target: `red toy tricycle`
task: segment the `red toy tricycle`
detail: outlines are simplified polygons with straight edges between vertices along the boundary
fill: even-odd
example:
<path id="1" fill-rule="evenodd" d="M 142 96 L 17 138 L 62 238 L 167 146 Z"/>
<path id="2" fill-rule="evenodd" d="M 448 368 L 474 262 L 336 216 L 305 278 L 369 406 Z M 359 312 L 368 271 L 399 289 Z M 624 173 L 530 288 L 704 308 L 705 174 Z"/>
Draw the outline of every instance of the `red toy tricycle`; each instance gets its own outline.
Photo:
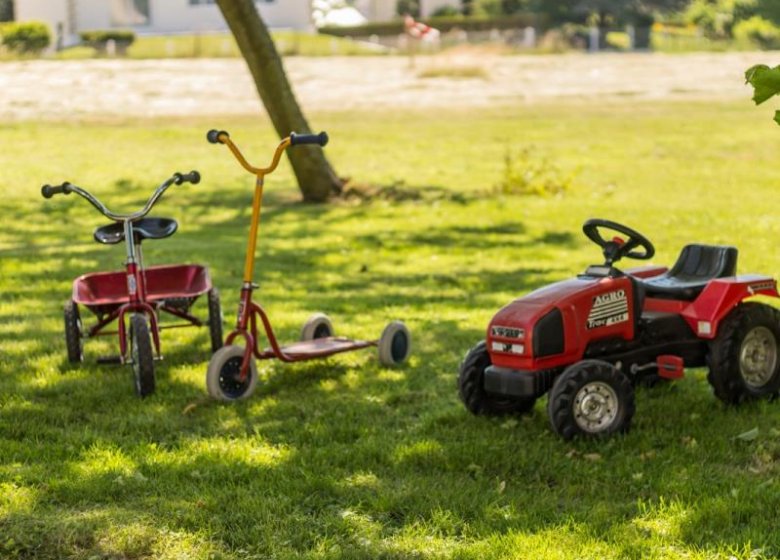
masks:
<path id="1" fill-rule="evenodd" d="M 365 341 L 333 336 L 333 329 L 330 319 L 322 313 L 314 314 L 303 327 L 300 341 L 280 347 L 268 318 L 263 308 L 252 300 L 253 290 L 258 287 L 253 282 L 255 252 L 259 225 L 265 175 L 272 173 L 277 167 L 286 147 L 307 144 L 325 146 L 329 140 L 325 133 L 300 135 L 294 133 L 279 144 L 271 163 L 267 168 L 257 168 L 250 165 L 230 138 L 227 132 L 212 130 L 207 135 L 208 142 L 226 144 L 242 166 L 256 177 L 251 224 L 236 329 L 228 335 L 224 347 L 215 352 L 209 364 L 206 378 L 207 390 L 212 397 L 226 401 L 230 401 L 247 398 L 255 390 L 258 379 L 254 357 L 261 360 L 276 358 L 285 362 L 294 362 L 325 357 L 339 353 L 377 346 L 380 360 L 384 365 L 396 365 L 404 362 L 409 355 L 411 340 L 408 329 L 401 321 L 393 321 L 387 325 L 378 341 Z M 262 323 L 270 348 L 260 351 L 258 344 L 258 322 Z M 234 340 L 240 337 L 244 342 L 243 346 L 233 345 Z"/>
<path id="2" fill-rule="evenodd" d="M 116 223 L 97 228 L 94 233 L 95 241 L 104 244 L 126 243 L 126 271 L 90 273 L 79 277 L 73 283 L 72 299 L 64 305 L 65 338 L 68 360 L 75 364 L 83 360 L 83 340 L 97 336 L 118 334 L 119 357 L 103 358 L 100 362 L 130 363 L 133 369 L 136 392 L 142 398 L 155 391 L 154 359 L 162 359 L 159 335 L 161 329 L 189 326 L 203 326 L 203 322 L 189 313 L 190 308 L 199 296 L 207 293 L 209 314 L 208 321 L 212 351 L 222 347 L 222 317 L 218 292 L 212 285 L 207 268 L 197 265 L 173 265 L 144 268 L 141 247 L 142 240 L 167 238 L 177 231 L 178 225 L 174 219 L 145 217 L 170 186 L 188 182 L 196 184 L 201 180 L 197 171 L 186 174 L 176 173 L 157 188 L 141 211 L 125 215 L 112 212 L 90 193 L 79 187 L 66 182 L 58 186 L 42 186 L 42 195 L 47 199 L 58 193 L 67 194 L 73 192 L 83 197 L 105 216 Z M 85 329 L 80 318 L 79 306 L 87 307 L 97 318 L 97 323 Z M 160 325 L 157 318 L 161 311 L 184 320 L 184 324 Z M 116 320 L 118 325 L 117 331 L 106 331 L 107 326 Z M 129 334 L 125 321 L 129 313 Z"/>

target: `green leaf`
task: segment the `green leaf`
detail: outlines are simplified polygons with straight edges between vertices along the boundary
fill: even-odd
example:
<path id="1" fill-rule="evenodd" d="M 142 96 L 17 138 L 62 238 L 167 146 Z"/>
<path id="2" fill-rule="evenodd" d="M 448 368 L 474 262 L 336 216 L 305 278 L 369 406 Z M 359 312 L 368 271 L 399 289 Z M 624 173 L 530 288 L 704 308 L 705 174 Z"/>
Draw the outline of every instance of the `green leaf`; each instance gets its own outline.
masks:
<path id="1" fill-rule="evenodd" d="M 763 65 L 755 65 L 747 70 L 745 74 L 746 83 L 749 83 L 754 89 L 753 101 L 758 105 L 766 101 L 780 92 L 780 66 L 773 68 Z"/>
<path id="2" fill-rule="evenodd" d="M 752 441 L 756 439 L 759 435 L 759 431 L 758 426 L 752 429 L 742 433 L 736 436 L 735 439 L 738 439 L 742 441 Z"/>

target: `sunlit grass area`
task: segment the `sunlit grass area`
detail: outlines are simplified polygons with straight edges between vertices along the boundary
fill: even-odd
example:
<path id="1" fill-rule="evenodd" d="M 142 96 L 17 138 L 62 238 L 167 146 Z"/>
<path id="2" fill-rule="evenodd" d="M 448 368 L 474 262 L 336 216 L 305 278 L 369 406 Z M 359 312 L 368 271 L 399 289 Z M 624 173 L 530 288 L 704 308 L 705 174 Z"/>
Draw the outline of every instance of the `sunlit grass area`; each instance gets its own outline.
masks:
<path id="1" fill-rule="evenodd" d="M 206 399 L 204 377 L 209 354 L 206 329 L 165 331 L 156 394 L 142 402 L 135 397 L 128 368 L 96 365 L 96 357 L 113 351 L 113 340 L 87 341 L 84 365 L 66 365 L 61 311 L 74 277 L 86 272 L 121 268 L 123 248 L 98 246 L 90 235 L 106 220 L 76 196 L 41 199 L 39 185 L 68 180 L 92 190 L 112 208 L 133 210 L 173 171 L 201 170 L 203 183 L 172 188 L 153 214 L 179 219 L 178 234 L 146 246 L 147 264 L 190 262 L 207 264 L 221 290 L 227 324 L 234 320 L 253 183 L 224 148 L 204 141 L 208 128 L 225 128 L 256 164 L 265 164 L 277 141 L 264 118 L 1 124 L 0 189 L 5 217 L 0 240 L 0 558 L 693 558 L 774 558 L 780 553 L 776 514 L 780 506 L 780 406 L 764 402 L 727 410 L 712 395 L 703 370 L 688 371 L 685 380 L 639 391 L 632 432 L 605 442 L 561 442 L 549 429 L 543 398 L 530 418 L 473 418 L 458 401 L 455 382 L 459 360 L 481 338 L 490 315 L 513 298 L 601 261 L 600 251 L 580 234 L 583 220 L 597 216 L 623 222 L 647 235 L 657 245 L 656 263 L 670 264 L 686 242 L 730 243 L 740 247 L 740 271 L 780 275 L 776 204 L 780 137 L 770 112 L 750 106 L 747 95 L 744 103 L 622 101 L 601 107 L 577 102 L 464 111 L 331 113 L 312 115 L 312 123 L 332 135 L 327 152 L 337 170 L 375 198 L 314 206 L 300 204 L 287 164 L 268 180 L 257 270 L 264 304 L 283 340 L 295 339 L 304 320 L 316 310 L 331 314 L 338 334 L 375 338 L 389 319 L 403 319 L 414 333 L 414 354 L 406 367 L 385 369 L 370 350 L 304 364 L 261 363 L 262 386 L 249 401 L 226 406 Z M 563 195 L 526 197 L 502 194 L 507 153 L 546 158 L 573 181 Z M 756 428 L 757 436 L 747 442 L 735 437 Z"/>

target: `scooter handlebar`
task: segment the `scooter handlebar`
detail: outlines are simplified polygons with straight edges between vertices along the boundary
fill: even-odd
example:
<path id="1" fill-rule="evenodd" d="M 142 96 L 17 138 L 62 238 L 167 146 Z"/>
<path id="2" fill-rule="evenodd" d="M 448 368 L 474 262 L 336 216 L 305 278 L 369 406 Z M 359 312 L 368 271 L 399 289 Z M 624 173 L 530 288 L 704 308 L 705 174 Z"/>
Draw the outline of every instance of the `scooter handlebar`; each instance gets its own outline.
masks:
<path id="1" fill-rule="evenodd" d="M 206 136 L 208 141 L 213 144 L 224 143 L 223 137 L 229 138 L 229 134 L 225 131 L 220 131 L 213 129 L 208 132 Z"/>
<path id="2" fill-rule="evenodd" d="M 178 172 L 174 174 L 174 183 L 177 185 L 188 182 L 194 185 L 199 183 L 201 179 L 199 172 L 194 170 L 189 173 L 185 174 L 179 173 Z"/>
<path id="3" fill-rule="evenodd" d="M 290 142 L 292 146 L 310 144 L 318 145 L 322 147 L 326 146 L 329 140 L 329 135 L 324 131 L 318 134 L 298 134 L 293 132 L 290 136 Z"/>
<path id="4" fill-rule="evenodd" d="M 56 186 L 47 185 L 43 185 L 41 189 L 41 193 L 44 198 L 48 199 L 57 194 L 69 194 L 71 191 L 70 187 L 71 187 L 70 183 L 65 182 L 60 185 Z"/>

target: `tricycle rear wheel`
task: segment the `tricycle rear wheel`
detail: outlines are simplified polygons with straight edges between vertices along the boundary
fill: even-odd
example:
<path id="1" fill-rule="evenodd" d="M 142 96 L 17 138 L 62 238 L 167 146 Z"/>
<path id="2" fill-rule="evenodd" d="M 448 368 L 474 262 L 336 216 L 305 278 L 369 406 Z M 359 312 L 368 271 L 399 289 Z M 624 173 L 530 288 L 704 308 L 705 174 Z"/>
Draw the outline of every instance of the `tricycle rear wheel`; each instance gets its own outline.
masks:
<path id="1" fill-rule="evenodd" d="M 215 287 L 208 291 L 208 323 L 212 353 L 220 349 L 223 345 L 223 315 L 221 307 L 219 292 Z"/>
<path id="2" fill-rule="evenodd" d="M 487 393 L 484 388 L 484 372 L 491 364 L 490 356 L 485 341 L 481 341 L 469 351 L 461 364 L 458 381 L 459 395 L 466 408 L 475 415 L 494 415 L 523 414 L 529 412 L 533 409 L 536 399 L 505 396 L 501 397 Z"/>
<path id="3" fill-rule="evenodd" d="M 142 314 L 135 314 L 131 317 L 130 326 L 130 352 L 136 393 L 139 397 L 144 398 L 154 393 L 156 385 L 154 367 L 154 357 L 150 333 L 146 317 Z"/>
<path id="4" fill-rule="evenodd" d="M 83 361 L 83 348 L 81 327 L 82 326 L 77 305 L 74 301 L 68 301 L 64 307 L 64 327 L 67 355 L 69 363 L 79 363 Z"/>

